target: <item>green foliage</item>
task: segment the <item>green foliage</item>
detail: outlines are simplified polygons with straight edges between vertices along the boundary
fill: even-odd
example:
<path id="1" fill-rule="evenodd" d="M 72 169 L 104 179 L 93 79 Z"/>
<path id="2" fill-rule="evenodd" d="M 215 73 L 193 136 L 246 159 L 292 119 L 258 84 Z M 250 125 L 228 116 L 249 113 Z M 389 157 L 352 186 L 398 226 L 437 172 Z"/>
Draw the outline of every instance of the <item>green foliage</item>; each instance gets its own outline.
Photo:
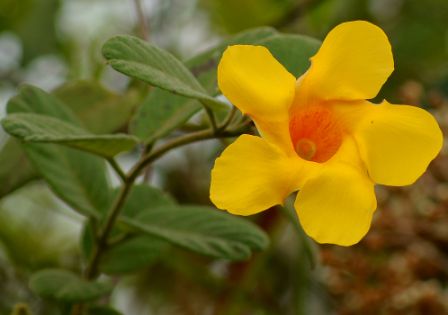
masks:
<path id="1" fill-rule="evenodd" d="M 243 1 L 237 0 L 202 0 L 203 5 L 208 8 L 214 22 L 220 27 L 231 33 L 237 32 L 250 27 L 254 27 L 262 25 L 272 25 L 278 22 L 292 11 L 296 10 L 297 3 L 302 3 L 302 1 L 286 0 L 247 0 Z"/>
<path id="2" fill-rule="evenodd" d="M 59 87 L 52 93 L 74 112 L 86 129 L 96 134 L 101 134 L 115 132 L 126 127 L 129 120 L 139 101 L 138 93 L 132 89 L 123 95 L 115 93 L 107 89 L 97 82 L 93 81 L 75 81 L 73 82 L 68 82 Z"/>
<path id="3" fill-rule="evenodd" d="M 156 266 L 155 262 L 166 261 L 170 252 L 182 255 L 185 250 L 210 257 L 232 261 L 247 260 L 254 251 L 265 250 L 269 245 L 269 238 L 265 232 L 252 222 L 208 206 L 179 204 L 164 191 L 148 185 L 146 176 L 141 184 L 135 184 L 148 166 L 161 156 L 185 144 L 207 139 L 236 136 L 249 127 L 238 119 L 228 120 L 229 124 L 221 127 L 224 115 L 230 110 L 228 104 L 218 99 L 217 66 L 224 51 L 229 45 L 243 44 L 262 45 L 268 47 L 275 57 L 295 76 L 301 76 L 309 65 L 309 59 L 319 47 L 319 42 L 308 37 L 282 34 L 269 27 L 262 27 L 240 33 L 183 63 L 168 52 L 135 37 L 123 35 L 111 38 L 104 44 L 102 52 L 111 67 L 130 77 L 148 83 L 153 86 L 146 98 L 138 104 L 148 90 L 138 91 L 139 83 L 134 80 L 122 95 L 110 91 L 95 81 L 76 81 L 65 83 L 50 94 L 33 86 L 23 86 L 17 95 L 7 103 L 7 117 L 2 120 L 3 129 L 13 136 L 0 152 L 0 178 L 6 183 L 0 195 L 5 195 L 35 178 L 43 178 L 55 194 L 83 216 L 83 228 L 79 242 L 84 270 L 80 275 L 61 269 L 45 269 L 31 276 L 30 289 L 42 298 L 54 300 L 62 307 L 79 306 L 84 315 L 93 314 L 116 315 L 120 313 L 106 306 L 92 304 L 104 296 L 110 294 L 112 285 L 95 281 L 102 274 L 114 276 L 132 273 Z M 194 115 L 204 109 L 216 118 L 220 128 L 214 129 L 209 126 L 198 125 L 202 130 L 170 139 L 160 145 L 154 143 L 183 125 Z M 130 151 L 141 142 L 144 146 L 139 159 L 125 173 L 113 158 L 120 153 Z M 121 179 L 120 186 L 112 190 L 107 176 L 106 159 Z M 133 135 L 125 134 L 128 124 Z M 17 168 L 17 172 L 11 172 L 6 168 Z"/>
<path id="4" fill-rule="evenodd" d="M 76 126 L 59 119 L 37 114 L 27 113 L 20 113 L 10 115 L 2 121 L 2 125 L 5 131 L 14 136 L 26 142 L 39 143 L 56 143 L 63 144 L 67 146 L 96 154 L 108 158 L 110 158 L 122 152 L 131 150 L 137 144 L 138 140 L 131 136 L 125 134 L 103 135 L 95 135 Z"/>
<path id="5" fill-rule="evenodd" d="M 90 301 L 96 299 L 109 293 L 112 289 L 111 285 L 107 283 L 86 281 L 70 271 L 58 269 L 45 269 L 36 273 L 31 277 L 29 285 L 32 291 L 44 298 L 47 298 L 69 303 Z"/>
<path id="6" fill-rule="evenodd" d="M 122 35 L 108 40 L 103 47 L 103 55 L 114 69 L 131 77 L 139 79 L 152 85 L 180 95 L 192 98 L 197 99 L 207 106 L 217 109 L 223 108 L 224 104 L 207 94 L 205 90 L 190 71 L 181 62 L 168 52 L 135 37 Z"/>
<path id="7" fill-rule="evenodd" d="M 0 181 L 3 185 L 0 185 L 0 198 L 14 191 L 34 179 L 39 175 L 35 172 L 25 154 L 20 143 L 17 139 L 11 138 L 4 144 L 0 151 Z M 10 172 L 15 169 L 14 173 Z"/>
<path id="8" fill-rule="evenodd" d="M 44 178 L 55 193 L 75 210 L 85 215 L 96 216 L 102 211 L 109 201 L 110 190 L 105 171 L 105 162 L 99 158 L 87 153 L 53 144 L 25 143 L 23 147 L 35 170 Z M 75 126 L 81 125 L 72 112 L 54 97 L 35 87 L 26 86 L 21 89 L 20 94 L 9 101 L 7 109 L 9 113 L 32 113 L 44 115 L 62 120 Z"/>
<path id="9" fill-rule="evenodd" d="M 114 309 L 110 307 L 102 305 L 93 305 L 95 306 L 90 306 L 88 310 L 88 315 L 121 315 L 123 314 Z"/>
<path id="10" fill-rule="evenodd" d="M 101 271 L 107 274 L 120 274 L 134 272 L 148 266 L 166 252 L 169 247 L 167 242 L 149 237 L 143 236 L 137 236 L 129 239 L 125 239 L 104 252 L 99 265 Z"/>
<path id="11" fill-rule="evenodd" d="M 247 259 L 250 255 L 252 250 L 260 250 L 265 249 L 268 245 L 268 239 L 264 233 L 253 224 L 245 220 L 222 212 L 213 208 L 201 206 L 168 206 L 150 210 L 143 209 L 135 218 L 122 218 L 120 221 L 136 232 L 143 233 L 151 236 L 155 236 L 192 251 L 205 255 L 233 260 L 238 260 Z"/>
<path id="12" fill-rule="evenodd" d="M 82 214 L 90 216 L 98 217 L 98 213 L 102 212 L 109 199 L 109 185 L 106 177 L 104 161 L 92 155 L 74 149 L 62 147 L 54 144 L 37 144 L 29 143 L 23 145 L 25 151 L 33 166 L 41 175 L 56 194 L 76 211 Z"/>
<path id="13" fill-rule="evenodd" d="M 151 143 L 160 138 L 166 135 L 184 123 L 202 108 L 201 104 L 196 100 L 174 94 L 162 89 L 154 89 L 143 102 L 131 123 L 131 132 L 147 143 Z M 212 95 L 218 94 L 216 75 L 218 62 L 223 52 L 228 45 L 239 44 L 256 44 L 263 40 L 277 33 L 274 29 L 263 27 L 257 29 L 246 31 L 239 34 L 211 49 L 185 62 L 186 67 L 195 75 L 197 79 L 206 89 Z"/>
<path id="14" fill-rule="evenodd" d="M 121 215 L 128 217 L 133 218 L 137 216 L 143 209 L 150 209 L 149 210 L 167 206 L 175 205 L 175 201 L 171 197 L 161 190 L 146 184 L 138 184 L 133 186 L 125 203 L 122 208 Z M 116 195 L 118 192 L 116 190 Z"/>
<path id="15" fill-rule="evenodd" d="M 261 41 L 260 44 L 268 48 L 275 57 L 290 73 L 297 77 L 301 76 L 310 67 L 310 58 L 316 53 L 322 43 L 314 38 L 300 35 L 288 34 L 277 34 L 279 35 L 272 36 Z"/>
<path id="16" fill-rule="evenodd" d="M 99 264 L 100 270 L 107 274 L 119 274 L 133 272 L 147 266 L 156 260 L 167 251 L 169 244 L 163 240 L 157 239 L 143 235 L 124 234 L 116 228 L 115 236 L 122 239 L 106 250 L 103 255 Z M 121 213 L 122 217 L 136 218 L 142 210 L 151 211 L 158 208 L 175 205 L 174 201 L 162 191 L 145 184 L 139 184 L 133 186 L 125 203 L 122 208 Z M 85 246 L 89 246 L 88 244 L 92 243 L 92 236 L 85 235 Z M 87 254 L 89 249 L 85 248 Z M 119 191 L 115 191 L 116 196 Z M 89 229 L 84 232 L 88 233 Z M 121 258 L 126 257 L 126 259 Z"/>

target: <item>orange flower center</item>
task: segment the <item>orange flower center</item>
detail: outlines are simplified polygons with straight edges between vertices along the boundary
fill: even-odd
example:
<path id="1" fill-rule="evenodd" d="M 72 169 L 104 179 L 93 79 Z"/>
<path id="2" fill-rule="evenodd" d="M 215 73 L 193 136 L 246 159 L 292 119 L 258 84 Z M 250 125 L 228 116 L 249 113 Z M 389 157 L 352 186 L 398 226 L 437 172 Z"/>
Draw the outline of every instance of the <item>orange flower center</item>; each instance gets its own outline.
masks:
<path id="1" fill-rule="evenodd" d="M 290 118 L 289 127 L 292 142 L 296 152 L 300 157 L 306 160 L 322 163 L 330 159 L 337 151 L 341 145 L 344 133 L 344 129 L 341 123 L 330 108 L 326 108 L 322 106 L 312 106 L 305 109 L 301 109 L 293 113 Z"/>

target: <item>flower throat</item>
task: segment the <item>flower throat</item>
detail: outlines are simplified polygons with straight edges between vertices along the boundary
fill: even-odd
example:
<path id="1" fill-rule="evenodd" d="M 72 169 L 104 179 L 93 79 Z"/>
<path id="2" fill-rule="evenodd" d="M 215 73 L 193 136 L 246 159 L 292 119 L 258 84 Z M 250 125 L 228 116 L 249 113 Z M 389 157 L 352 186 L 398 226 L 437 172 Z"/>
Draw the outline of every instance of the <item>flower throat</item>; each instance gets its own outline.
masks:
<path id="1" fill-rule="evenodd" d="M 320 163 L 326 162 L 335 154 L 341 145 L 343 138 L 343 127 L 340 122 L 335 116 L 331 109 L 320 106 L 313 106 L 305 109 L 301 109 L 291 114 L 289 124 L 289 129 L 292 142 L 296 152 L 303 159 Z"/>

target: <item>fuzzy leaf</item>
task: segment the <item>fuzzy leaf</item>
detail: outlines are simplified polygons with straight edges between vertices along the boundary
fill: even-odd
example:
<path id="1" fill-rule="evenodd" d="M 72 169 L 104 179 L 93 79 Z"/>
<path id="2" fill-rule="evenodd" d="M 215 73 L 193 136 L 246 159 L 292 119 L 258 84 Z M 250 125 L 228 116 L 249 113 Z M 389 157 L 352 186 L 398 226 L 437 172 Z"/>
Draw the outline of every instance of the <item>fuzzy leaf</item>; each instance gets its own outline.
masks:
<path id="1" fill-rule="evenodd" d="M 198 206 L 178 206 L 174 205 L 143 211 L 139 215 L 134 218 L 121 217 L 121 222 L 126 225 L 132 230 L 152 236 L 158 237 L 186 249 L 205 255 L 234 260 L 238 260 L 247 259 L 250 255 L 252 250 L 260 250 L 266 248 L 269 242 L 267 236 L 256 226 L 247 220 L 230 215 L 213 208 Z"/>
<path id="2" fill-rule="evenodd" d="M 124 95 L 117 94 L 107 89 L 96 81 L 76 81 L 72 82 L 68 82 L 56 89 L 52 93 L 74 112 L 88 130 L 96 134 L 100 134 L 116 132 L 126 126 L 139 100 L 138 93 L 134 90 L 130 90 Z"/>
<path id="3" fill-rule="evenodd" d="M 138 140 L 131 136 L 124 134 L 102 135 L 95 135 L 81 128 L 63 121 L 59 119 L 47 116 L 28 113 L 19 113 L 17 114 L 11 114 L 2 120 L 2 126 L 8 133 L 26 142 L 41 143 L 56 143 L 61 144 L 95 154 L 108 158 L 112 157 L 122 152 L 131 150 L 137 144 Z"/>
<path id="4" fill-rule="evenodd" d="M 46 181 L 54 192 L 63 200 L 81 214 L 92 216 L 98 216 L 109 203 L 110 195 L 110 188 L 107 180 L 104 160 L 88 153 L 53 144 L 25 143 L 21 145 L 25 150 L 26 155 L 33 167 Z M 7 107 L 8 113 L 32 113 L 44 115 L 62 120 L 67 123 L 80 127 L 79 121 L 73 113 L 53 96 L 35 87 L 29 86 L 23 86 L 18 94 L 8 102 Z"/>
<path id="5" fill-rule="evenodd" d="M 104 44 L 102 52 L 104 56 L 112 67 L 116 70 L 131 77 L 141 80 L 155 86 L 177 94 L 192 98 L 197 99 L 210 108 L 220 109 L 224 106 L 221 102 L 210 96 L 193 75 L 185 66 L 185 65 L 168 52 L 136 37 L 125 35 L 120 35 L 110 39 Z"/>
<path id="6" fill-rule="evenodd" d="M 81 278 L 77 275 L 67 270 L 55 269 L 46 269 L 36 273 L 31 277 L 29 285 L 32 291 L 42 297 L 70 303 L 83 302 L 94 300 L 110 292 L 112 288 L 109 284 L 97 282 L 89 282 Z"/>
<path id="7" fill-rule="evenodd" d="M 109 249 L 102 255 L 99 267 L 101 271 L 107 274 L 120 274 L 133 272 L 150 264 L 162 255 L 168 249 L 169 245 L 168 243 L 162 240 L 153 238 L 146 236 L 138 236 L 119 243 Z"/>

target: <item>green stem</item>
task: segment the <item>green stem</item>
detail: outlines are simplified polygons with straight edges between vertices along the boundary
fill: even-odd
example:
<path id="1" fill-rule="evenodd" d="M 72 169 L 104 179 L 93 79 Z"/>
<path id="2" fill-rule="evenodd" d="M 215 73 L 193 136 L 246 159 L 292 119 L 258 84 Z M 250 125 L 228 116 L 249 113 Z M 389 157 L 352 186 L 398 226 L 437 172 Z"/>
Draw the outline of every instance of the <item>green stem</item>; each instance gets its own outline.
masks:
<path id="1" fill-rule="evenodd" d="M 126 175 L 123 170 L 122 170 L 120 166 L 114 158 L 109 158 L 107 160 L 116 173 L 124 183 L 125 179 L 126 181 Z"/>
<path id="2" fill-rule="evenodd" d="M 175 148 L 198 141 L 216 138 L 232 137 L 237 136 L 247 130 L 248 125 L 242 125 L 233 130 L 223 131 L 218 133 L 214 130 L 205 130 L 192 133 L 178 137 L 162 145 L 153 151 L 148 153 L 142 157 L 138 163 L 130 170 L 128 174 L 123 176 L 123 184 L 116 199 L 108 212 L 104 225 L 97 237 L 96 244 L 93 254 L 86 268 L 84 276 L 87 280 L 93 280 L 98 276 L 99 272 L 98 268 L 102 253 L 108 248 L 110 235 L 115 223 L 136 179 L 145 168 L 149 164 L 162 156 L 169 151 Z M 77 304 L 72 307 L 72 315 L 81 315 L 84 308 L 82 304 Z M 111 159 L 108 163 L 114 164 Z"/>
<path id="3" fill-rule="evenodd" d="M 214 133 L 218 133 L 218 128 L 215 117 L 213 112 L 208 106 L 204 105 L 205 110 L 209 118 L 212 129 Z"/>
<path id="4" fill-rule="evenodd" d="M 119 194 L 114 203 L 106 218 L 104 227 L 99 234 L 93 255 L 91 260 L 85 271 L 85 278 L 89 280 L 95 279 L 98 274 L 98 267 L 102 252 L 107 248 L 108 244 L 108 240 L 117 218 L 118 217 L 122 207 L 123 206 L 135 180 L 127 176 L 120 190 Z"/>
<path id="5" fill-rule="evenodd" d="M 217 129 L 218 133 L 219 132 L 226 129 L 229 126 L 233 119 L 237 111 L 236 107 L 234 106 L 232 106 L 232 108 L 229 112 L 229 113 L 223 122 Z"/>

